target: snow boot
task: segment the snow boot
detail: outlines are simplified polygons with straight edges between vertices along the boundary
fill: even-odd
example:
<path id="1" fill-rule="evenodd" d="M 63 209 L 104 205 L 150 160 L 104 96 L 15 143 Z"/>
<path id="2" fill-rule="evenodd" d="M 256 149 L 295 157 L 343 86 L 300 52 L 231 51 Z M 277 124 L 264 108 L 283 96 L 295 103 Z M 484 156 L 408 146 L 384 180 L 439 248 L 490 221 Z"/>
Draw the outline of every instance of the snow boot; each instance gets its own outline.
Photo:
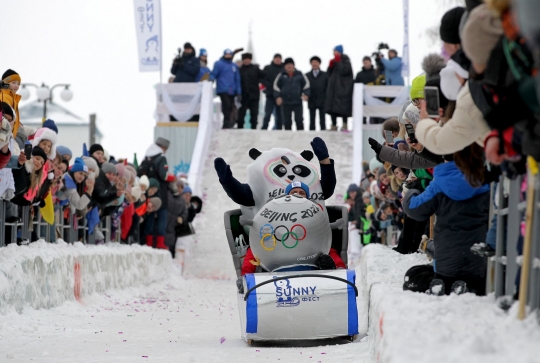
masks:
<path id="1" fill-rule="evenodd" d="M 154 236 L 150 235 L 147 235 L 146 238 L 146 245 L 152 247 L 153 247 L 153 242 Z"/>
<path id="2" fill-rule="evenodd" d="M 337 131 L 338 129 L 336 125 L 333 125 L 330 127 L 330 131 Z"/>
<path id="3" fill-rule="evenodd" d="M 433 279 L 430 284 L 429 293 L 432 295 L 439 296 L 443 296 L 445 293 L 445 284 L 443 280 L 439 279 Z"/>
<path id="4" fill-rule="evenodd" d="M 319 258 L 317 263 L 320 270 L 327 270 L 336 269 L 336 265 L 332 257 L 326 254 L 322 254 Z"/>
<path id="5" fill-rule="evenodd" d="M 454 282 L 451 288 L 451 291 L 456 294 L 459 295 L 467 293 L 469 291 L 465 282 L 461 280 L 458 280 Z"/>
<path id="6" fill-rule="evenodd" d="M 157 249 L 164 249 L 168 250 L 169 249 L 165 244 L 165 236 L 156 236 L 157 243 L 156 246 Z"/>

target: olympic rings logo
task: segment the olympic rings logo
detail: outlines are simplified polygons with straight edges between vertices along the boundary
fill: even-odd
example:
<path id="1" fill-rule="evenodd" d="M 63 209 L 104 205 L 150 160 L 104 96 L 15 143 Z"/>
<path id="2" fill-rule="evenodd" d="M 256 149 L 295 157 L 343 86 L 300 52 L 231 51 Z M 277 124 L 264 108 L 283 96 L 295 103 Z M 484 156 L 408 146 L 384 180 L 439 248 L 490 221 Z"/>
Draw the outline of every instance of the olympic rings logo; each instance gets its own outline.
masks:
<path id="1" fill-rule="evenodd" d="M 277 244 L 278 239 L 285 248 L 292 249 L 296 247 L 300 241 L 304 240 L 307 236 L 307 231 L 305 227 L 300 224 L 296 224 L 292 226 L 290 230 L 285 225 L 280 225 L 275 228 L 270 224 L 266 224 L 260 227 L 260 236 L 261 238 L 260 243 L 264 250 L 269 251 L 273 251 Z M 292 245 L 288 245 L 284 242 L 289 239 L 290 235 L 296 242 Z M 267 247 L 264 242 L 270 240 L 274 243 L 271 247 Z M 303 235 L 300 239 L 298 228 L 303 229 Z M 282 233 L 278 233 L 280 229 L 286 230 Z M 293 232 L 296 227 L 297 232 Z"/>

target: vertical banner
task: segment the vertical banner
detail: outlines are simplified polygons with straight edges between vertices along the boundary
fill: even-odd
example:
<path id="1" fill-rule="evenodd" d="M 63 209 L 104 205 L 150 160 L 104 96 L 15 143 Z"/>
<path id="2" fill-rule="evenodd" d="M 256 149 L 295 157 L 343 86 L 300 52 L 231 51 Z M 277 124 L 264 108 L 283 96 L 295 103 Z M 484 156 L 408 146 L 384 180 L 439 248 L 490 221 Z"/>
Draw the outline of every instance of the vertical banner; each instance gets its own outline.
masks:
<path id="1" fill-rule="evenodd" d="M 136 31 L 138 50 L 138 56 L 139 72 L 145 72 L 161 71 L 162 45 L 161 22 L 161 13 L 160 0 L 134 0 L 135 20 Z"/>
<path id="2" fill-rule="evenodd" d="M 403 11 L 404 33 L 403 49 L 402 56 L 402 77 L 409 77 L 409 64 L 410 66 L 409 57 L 409 0 L 403 0 Z"/>

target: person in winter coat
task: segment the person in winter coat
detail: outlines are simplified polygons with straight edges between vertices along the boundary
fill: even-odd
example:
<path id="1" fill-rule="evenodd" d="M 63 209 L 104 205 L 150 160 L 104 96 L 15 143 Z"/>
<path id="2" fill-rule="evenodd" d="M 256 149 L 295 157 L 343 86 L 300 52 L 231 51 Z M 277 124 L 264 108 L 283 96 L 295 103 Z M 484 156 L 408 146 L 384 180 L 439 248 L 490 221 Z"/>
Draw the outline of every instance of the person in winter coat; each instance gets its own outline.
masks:
<path id="1" fill-rule="evenodd" d="M 176 196 L 171 192 L 169 190 L 168 197 L 168 217 L 166 229 L 166 234 L 165 243 L 169 249 L 171 253 L 173 258 L 175 258 L 176 244 L 176 238 L 177 240 L 176 231 L 178 225 L 182 225 L 188 217 L 188 210 L 184 199 L 181 195 Z"/>
<path id="2" fill-rule="evenodd" d="M 42 208 L 45 204 L 44 200 L 40 198 L 40 190 L 47 176 L 46 172 L 43 170 L 48 157 L 44 150 L 37 146 L 32 149 L 32 155 L 31 159 L 24 162 L 16 169 L 12 169 L 13 176 L 15 184 L 15 195 L 11 200 L 11 202 L 17 205 L 22 206 L 39 204 Z"/>
<path id="3" fill-rule="evenodd" d="M 321 59 L 315 55 L 310 61 L 313 70 L 305 74 L 310 84 L 310 95 L 308 101 L 308 106 L 310 113 L 310 130 L 315 131 L 315 122 L 317 110 L 319 111 L 319 122 L 321 131 L 326 130 L 326 121 L 324 108 L 328 83 L 328 74 L 320 69 Z"/>
<path id="4" fill-rule="evenodd" d="M 361 83 L 365 85 L 374 85 L 377 78 L 377 75 L 375 69 L 369 56 L 365 56 L 363 59 L 363 67 L 361 71 L 357 73 L 354 83 Z"/>
<path id="5" fill-rule="evenodd" d="M 15 123 L 12 129 L 12 134 L 16 136 L 18 132 L 20 124 L 20 115 L 18 106 L 21 98 L 21 96 L 17 94 L 17 92 L 21 84 L 21 78 L 19 74 L 12 69 L 8 69 L 2 76 L 2 82 L 3 82 L 9 85 L 9 88 L 0 88 L 0 101 L 7 103 L 15 112 Z"/>
<path id="6" fill-rule="evenodd" d="M 101 168 L 102 164 L 106 162 L 105 157 L 104 148 L 99 144 L 94 144 L 90 146 L 89 150 L 89 154 L 97 163 L 100 168 Z"/>
<path id="7" fill-rule="evenodd" d="M 196 79 L 197 82 L 208 80 L 210 72 L 210 70 L 207 65 L 208 65 L 207 56 L 207 50 L 201 47 L 199 55 L 200 65 L 200 70 L 198 75 Z"/>
<path id="8" fill-rule="evenodd" d="M 19 163 L 19 159 L 22 155 L 18 155 L 13 158 L 10 156 L 15 155 L 15 145 L 16 143 L 11 133 L 13 127 L 15 122 L 15 111 L 6 103 L 2 102 L 0 105 L 3 119 L 1 120 L 3 132 L 5 130 L 5 141 L 0 143 L 0 199 L 8 200 L 12 199 L 15 193 L 15 185 L 11 168 L 17 168 Z M 26 160 L 25 156 L 22 162 L 23 164 Z"/>
<path id="9" fill-rule="evenodd" d="M 202 208 L 202 200 L 196 196 L 192 196 L 192 191 L 190 187 L 185 185 L 181 194 L 181 197 L 184 201 L 187 213 L 186 218 L 183 218 L 182 223 L 178 223 L 176 226 L 176 237 L 175 247 L 179 253 L 177 257 L 181 266 L 184 266 L 185 256 L 185 252 L 193 241 L 193 236 L 195 232 L 191 223 L 192 223 L 197 214 L 201 212 Z"/>
<path id="10" fill-rule="evenodd" d="M 262 83 L 264 79 L 264 74 L 260 69 L 258 65 L 252 64 L 252 54 L 248 53 L 244 53 L 242 56 L 242 66 L 240 67 L 241 89 L 242 89 L 241 106 L 238 113 L 237 128 L 244 128 L 244 120 L 248 109 L 250 112 L 250 117 L 251 129 L 256 129 L 257 127 L 259 106 L 260 94 L 259 83 Z"/>
<path id="11" fill-rule="evenodd" d="M 200 62 L 196 55 L 195 50 L 191 44 L 188 42 L 184 44 L 184 50 L 181 56 L 177 56 L 174 60 L 171 69 L 171 73 L 175 76 L 173 82 L 181 83 L 196 82 L 199 74 L 200 68 Z"/>
<path id="12" fill-rule="evenodd" d="M 404 197 L 403 206 L 405 213 L 412 218 L 420 221 L 428 219 L 434 213 L 437 218 L 434 231 L 435 255 L 433 269 L 434 273 L 430 288 L 431 293 L 437 295 L 447 294 L 451 292 L 462 293 L 469 291 L 481 295 L 485 294 L 486 259 L 472 253 L 470 249 L 474 244 L 485 240 L 488 224 L 490 197 L 490 186 L 486 185 L 476 188 L 472 187 L 453 161 L 449 161 L 434 168 L 434 179 L 423 193 L 416 189 L 409 190 Z M 413 290 L 414 278 L 410 276 L 405 287 Z M 445 155 L 445 159 L 449 160 L 452 158 Z"/>
<path id="13" fill-rule="evenodd" d="M 399 86 L 404 86 L 404 80 L 401 74 L 402 66 L 402 61 L 398 54 L 396 50 L 392 49 L 388 53 L 388 59 L 382 57 L 378 58 L 384 67 L 384 72 L 386 81 L 386 85 Z"/>
<path id="14" fill-rule="evenodd" d="M 274 114 L 275 120 L 275 129 L 281 130 L 283 126 L 282 121 L 282 116 L 281 107 L 277 105 L 274 96 L 273 85 L 275 80 L 283 70 L 282 56 L 278 53 L 274 55 L 272 63 L 264 67 L 263 71 L 265 75 L 263 82 L 265 89 L 264 91 L 266 96 L 265 111 L 264 119 L 262 129 L 268 129 L 271 116 Z"/>
<path id="15" fill-rule="evenodd" d="M 331 130 L 337 131 L 337 118 L 341 117 L 343 120 L 342 130 L 347 130 L 347 118 L 352 116 L 352 107 L 353 87 L 354 83 L 352 66 L 349 57 L 343 53 L 343 46 L 339 45 L 334 48 L 334 57 L 330 62 L 328 69 L 328 75 L 329 79 L 325 103 L 325 112 L 331 116 L 332 122 Z"/>
<path id="16" fill-rule="evenodd" d="M 117 175 L 117 171 L 114 165 L 110 163 L 104 163 L 101 167 L 101 169 L 95 181 L 95 186 L 92 195 L 92 200 L 102 209 L 109 204 L 121 196 L 122 192 L 116 188 Z"/>
<path id="17" fill-rule="evenodd" d="M 92 198 L 92 194 L 94 189 L 95 180 L 88 178 L 88 168 L 81 158 L 76 158 L 72 167 L 63 177 L 63 185 L 56 194 L 59 200 L 68 200 L 69 202 L 71 213 L 73 214 L 77 211 L 79 211 L 79 215 L 84 215 L 89 204 Z"/>
<path id="18" fill-rule="evenodd" d="M 455 7 L 455 8 L 448 10 L 442 17 L 440 26 L 439 31 L 440 37 L 443 42 L 443 48 L 446 53 L 450 56 L 454 55 L 460 48 L 461 41 L 460 38 L 459 30 L 462 18 L 466 10 L 462 7 Z"/>
<path id="19" fill-rule="evenodd" d="M 234 120 L 231 120 L 231 115 L 234 105 L 234 97 L 236 96 L 241 97 L 242 91 L 240 81 L 239 67 L 232 62 L 233 54 L 232 50 L 226 49 L 223 54 L 222 58 L 214 64 L 214 68 L 210 74 L 210 81 L 216 81 L 216 94 L 220 97 L 222 105 L 222 111 L 224 118 L 223 128 L 230 128 L 234 127 Z"/>
<path id="20" fill-rule="evenodd" d="M 291 58 L 287 58 L 284 63 L 284 71 L 274 80 L 274 96 L 277 105 L 282 106 L 282 114 L 285 130 L 292 130 L 292 115 L 293 111 L 297 130 L 304 130 L 303 119 L 303 111 L 302 98 L 307 101 L 310 94 L 310 84 L 308 78 L 295 68 L 294 60 Z"/>
<path id="21" fill-rule="evenodd" d="M 50 129 L 46 127 L 41 127 L 43 128 L 38 129 L 33 138 L 32 143 L 32 147 L 39 147 L 43 149 L 48 156 L 48 159 L 52 160 L 56 157 L 57 151 L 56 152 L 57 137 L 57 133 Z"/>

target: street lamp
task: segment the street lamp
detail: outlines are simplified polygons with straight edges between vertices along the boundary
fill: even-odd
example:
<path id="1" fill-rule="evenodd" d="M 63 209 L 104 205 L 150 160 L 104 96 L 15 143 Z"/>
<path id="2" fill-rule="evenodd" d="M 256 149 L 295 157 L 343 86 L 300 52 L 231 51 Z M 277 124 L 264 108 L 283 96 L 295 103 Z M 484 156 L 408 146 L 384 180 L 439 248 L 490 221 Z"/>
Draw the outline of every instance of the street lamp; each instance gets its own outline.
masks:
<path id="1" fill-rule="evenodd" d="M 36 88 L 36 93 L 38 100 L 43 101 L 44 103 L 43 119 L 45 120 L 47 116 L 47 101 L 52 102 L 53 98 L 53 90 L 58 87 L 64 87 L 60 95 L 61 99 L 67 102 L 73 98 L 73 92 L 69 89 L 70 85 L 68 84 L 57 84 L 51 87 L 51 88 L 43 83 L 40 87 L 35 84 L 29 83 L 23 83 L 19 93 L 24 101 L 30 97 L 30 92 L 26 87 L 28 86 Z"/>

